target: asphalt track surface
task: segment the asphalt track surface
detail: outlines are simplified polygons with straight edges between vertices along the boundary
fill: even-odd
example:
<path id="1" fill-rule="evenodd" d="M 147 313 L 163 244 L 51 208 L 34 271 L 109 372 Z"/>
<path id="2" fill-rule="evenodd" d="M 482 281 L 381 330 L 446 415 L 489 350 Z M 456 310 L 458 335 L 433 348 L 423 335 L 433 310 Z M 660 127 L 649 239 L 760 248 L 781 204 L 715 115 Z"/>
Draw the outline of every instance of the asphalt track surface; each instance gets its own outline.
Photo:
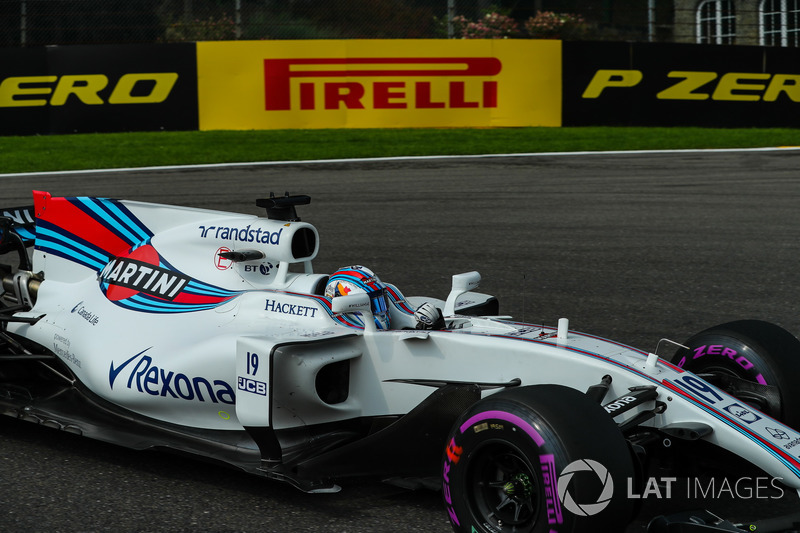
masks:
<path id="1" fill-rule="evenodd" d="M 800 238 L 800 151 L 787 150 L 771 152 L 742 152 L 556 156 L 286 165 L 203 170 L 138 171 L 27 177 L 0 176 L 0 202 L 5 206 L 30 204 L 31 189 L 46 190 L 55 195 L 94 195 L 256 213 L 255 198 L 287 191 L 312 195 L 312 203 L 299 213 L 320 230 L 321 248 L 314 270 L 325 273 L 352 263 L 365 264 L 409 295 L 446 296 L 452 274 L 477 269 L 483 276 L 481 291 L 498 296 L 502 312 L 530 322 L 554 325 L 560 316 L 570 318 L 570 327 L 652 351 L 661 337 L 682 341 L 703 328 L 739 318 L 768 319 L 800 335 Z M 409 491 L 378 484 L 347 485 L 339 495 L 306 495 L 286 486 L 186 458 L 154 452 L 135 452 L 3 417 L 0 421 L 0 531 L 285 532 L 451 531 L 437 492 Z M 718 514 L 742 521 L 800 509 L 795 494 L 762 493 L 760 498 L 722 492 L 704 503 L 646 497 L 640 516 L 626 531 L 643 532 L 649 517 L 690 505 L 709 507 Z"/>

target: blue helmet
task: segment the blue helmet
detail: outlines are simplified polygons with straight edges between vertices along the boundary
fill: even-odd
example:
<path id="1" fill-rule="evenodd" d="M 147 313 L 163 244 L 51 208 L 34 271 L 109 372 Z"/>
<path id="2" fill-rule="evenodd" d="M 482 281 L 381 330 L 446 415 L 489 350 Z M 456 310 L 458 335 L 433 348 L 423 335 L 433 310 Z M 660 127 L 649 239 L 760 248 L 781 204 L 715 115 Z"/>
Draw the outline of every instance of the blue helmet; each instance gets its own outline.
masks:
<path id="1" fill-rule="evenodd" d="M 325 291 L 325 296 L 331 298 L 353 294 L 365 293 L 370 296 L 372 310 L 377 328 L 383 330 L 391 329 L 385 293 L 387 288 L 374 273 L 366 267 L 356 265 L 339 269 L 330 276 Z"/>

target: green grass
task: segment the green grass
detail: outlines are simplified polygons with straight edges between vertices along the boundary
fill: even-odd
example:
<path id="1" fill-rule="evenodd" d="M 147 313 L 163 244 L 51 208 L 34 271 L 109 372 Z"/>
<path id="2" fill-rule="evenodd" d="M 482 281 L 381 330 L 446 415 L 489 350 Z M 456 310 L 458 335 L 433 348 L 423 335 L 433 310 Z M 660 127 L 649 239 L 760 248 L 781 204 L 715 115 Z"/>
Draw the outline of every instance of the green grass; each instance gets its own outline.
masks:
<path id="1" fill-rule="evenodd" d="M 578 128 L 425 129 L 321 130 L 174 132 L 158 132 L 11 137 L 0 137 L 0 173 L 5 173 L 215 163 L 400 156 L 583 151 L 800 146 L 800 129 L 739 129 L 586 127 Z"/>

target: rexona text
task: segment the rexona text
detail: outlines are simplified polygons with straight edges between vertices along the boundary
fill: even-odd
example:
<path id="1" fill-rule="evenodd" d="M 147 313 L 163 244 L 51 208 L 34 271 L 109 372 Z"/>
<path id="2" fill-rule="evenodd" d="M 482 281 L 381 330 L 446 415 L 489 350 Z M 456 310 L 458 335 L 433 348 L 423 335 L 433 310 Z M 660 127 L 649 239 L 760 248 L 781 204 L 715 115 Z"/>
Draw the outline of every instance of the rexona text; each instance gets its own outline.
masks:
<path id="1" fill-rule="evenodd" d="M 161 368 L 153 364 L 153 358 L 144 354 L 149 348 L 128 359 L 115 368 L 113 360 L 110 365 L 109 376 L 109 383 L 112 390 L 118 377 L 124 373 L 128 377 L 125 386 L 129 389 L 156 396 L 203 402 L 209 400 L 214 403 L 235 404 L 235 394 L 233 389 L 226 381 L 214 379 L 213 383 L 208 379 L 201 377 L 190 377 L 185 374 Z"/>

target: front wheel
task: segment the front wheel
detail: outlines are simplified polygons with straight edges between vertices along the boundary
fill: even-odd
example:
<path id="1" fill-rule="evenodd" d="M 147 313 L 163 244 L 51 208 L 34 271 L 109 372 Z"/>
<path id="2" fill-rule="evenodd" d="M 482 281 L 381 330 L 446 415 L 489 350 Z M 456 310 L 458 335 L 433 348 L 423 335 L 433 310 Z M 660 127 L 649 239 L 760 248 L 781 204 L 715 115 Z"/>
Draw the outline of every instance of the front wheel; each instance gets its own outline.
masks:
<path id="1" fill-rule="evenodd" d="M 768 322 L 753 320 L 740 320 L 719 325 L 705 330 L 693 336 L 684 343 L 688 349 L 681 348 L 672 359 L 672 363 L 703 377 L 734 396 L 794 429 L 800 429 L 800 346 L 800 341 L 786 330 Z"/>
<path id="2" fill-rule="evenodd" d="M 576 532 L 621 531 L 633 517 L 634 502 L 626 497 L 626 490 L 635 480 L 634 460 L 625 440 L 610 416 L 599 405 L 577 390 L 558 385 L 540 385 L 502 391 L 479 401 L 463 414 L 451 431 L 443 461 L 443 494 L 452 527 L 459 532 Z"/>

